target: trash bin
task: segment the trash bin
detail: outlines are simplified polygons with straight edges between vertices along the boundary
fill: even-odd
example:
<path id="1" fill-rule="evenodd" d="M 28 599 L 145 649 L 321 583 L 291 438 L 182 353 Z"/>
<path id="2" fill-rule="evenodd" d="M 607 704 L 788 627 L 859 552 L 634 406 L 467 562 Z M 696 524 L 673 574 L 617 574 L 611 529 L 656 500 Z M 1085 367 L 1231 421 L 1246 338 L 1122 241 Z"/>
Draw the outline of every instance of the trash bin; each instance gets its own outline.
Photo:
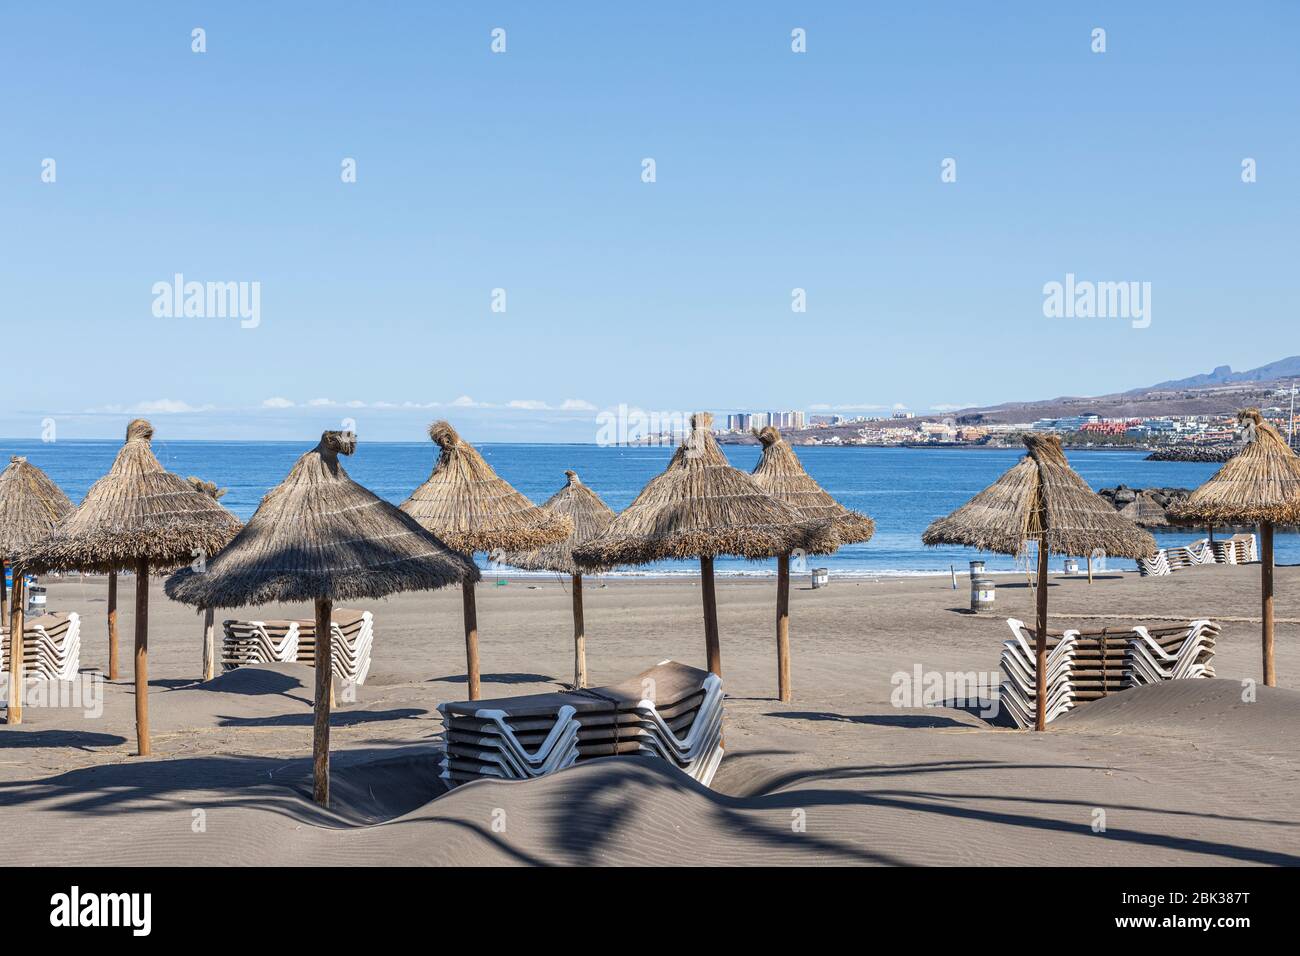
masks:
<path id="1" fill-rule="evenodd" d="M 823 567 L 813 569 L 811 575 L 811 584 L 813 589 L 821 588 L 827 586 L 829 582 L 829 570 Z"/>
<path id="2" fill-rule="evenodd" d="M 995 610 L 996 585 L 994 581 L 987 577 L 971 577 L 971 611 L 976 612 L 990 612 Z"/>
<path id="3" fill-rule="evenodd" d="M 36 617 L 46 614 L 47 602 L 46 587 L 37 585 L 30 585 L 27 590 L 27 606 L 24 614 L 29 617 Z"/>
<path id="4" fill-rule="evenodd" d="M 969 571 L 971 579 L 985 575 L 985 561 L 981 560 L 971 560 L 969 563 Z"/>

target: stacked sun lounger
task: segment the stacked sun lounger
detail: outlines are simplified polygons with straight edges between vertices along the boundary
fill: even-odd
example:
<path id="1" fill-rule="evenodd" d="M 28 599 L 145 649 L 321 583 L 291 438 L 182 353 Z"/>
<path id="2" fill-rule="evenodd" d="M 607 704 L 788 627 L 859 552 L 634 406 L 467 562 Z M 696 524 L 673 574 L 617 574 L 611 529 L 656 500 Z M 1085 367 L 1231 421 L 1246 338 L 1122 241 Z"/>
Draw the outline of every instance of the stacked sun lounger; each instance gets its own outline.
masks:
<path id="1" fill-rule="evenodd" d="M 721 743 L 723 700 L 721 681 L 716 675 L 671 661 L 665 661 L 621 683 L 603 687 L 483 701 L 445 703 L 439 706 L 447 740 L 441 775 L 452 785 L 482 778 L 526 779 L 551 773 L 583 761 L 608 756 L 637 756 L 663 759 L 707 786 L 724 755 Z"/>
<path id="2" fill-rule="evenodd" d="M 1171 573 L 1165 549 L 1159 549 L 1153 555 L 1147 558 L 1137 558 L 1138 569 L 1141 576 L 1163 576 Z"/>
<path id="3" fill-rule="evenodd" d="M 61 613 L 48 613 L 25 621 L 23 639 L 23 676 L 28 679 L 55 680 L 71 680 L 77 677 L 80 664 L 80 628 L 79 615 L 74 612 Z M 0 642 L 6 674 L 10 657 L 8 628 L 4 628 Z"/>
<path id="4" fill-rule="evenodd" d="M 1158 550 L 1153 556 L 1137 560 L 1139 571 L 1143 576 L 1164 575 L 1189 567 L 1211 564 L 1242 564 L 1258 561 L 1255 534 L 1238 534 L 1230 538 L 1212 542 L 1202 539 L 1188 545 Z"/>
<path id="5" fill-rule="evenodd" d="M 1255 534 L 1235 534 L 1229 538 L 1216 541 L 1212 545 L 1216 561 L 1227 564 L 1242 564 L 1258 562 L 1257 541 Z"/>
<path id="6" fill-rule="evenodd" d="M 1211 621 L 1199 620 L 1183 625 L 1157 627 L 1109 628 L 1092 631 L 1068 630 L 1058 635 L 1049 634 L 1047 642 L 1046 717 L 1048 723 L 1081 703 L 1099 699 L 1132 687 L 1168 680 L 1215 676 L 1212 661 L 1219 627 Z M 1007 619 L 1013 638 L 1004 643 L 1000 661 L 1003 678 L 999 694 L 1000 704 L 1021 728 L 1032 726 L 1036 722 L 1036 656 L 1034 631 L 1017 619 Z"/>
<path id="7" fill-rule="evenodd" d="M 1134 627 L 1135 637 L 1129 643 L 1130 652 L 1126 662 L 1126 678 L 1131 686 L 1155 683 L 1165 680 L 1216 676 L 1212 661 L 1220 626 L 1208 620 L 1198 620 L 1185 627 L 1181 626 L 1153 628 Z"/>
<path id="8" fill-rule="evenodd" d="M 373 640 L 373 615 L 367 611 L 337 609 L 331 615 L 331 661 L 333 674 L 341 680 L 363 685 L 370 669 Z M 315 667 L 316 645 L 316 629 L 314 621 L 298 621 L 297 661 Z"/>
<path id="9" fill-rule="evenodd" d="M 299 640 L 299 624 L 292 621 L 248 621 L 226 620 L 223 624 L 224 635 L 221 662 L 224 671 L 247 665 L 292 661 L 297 659 Z"/>

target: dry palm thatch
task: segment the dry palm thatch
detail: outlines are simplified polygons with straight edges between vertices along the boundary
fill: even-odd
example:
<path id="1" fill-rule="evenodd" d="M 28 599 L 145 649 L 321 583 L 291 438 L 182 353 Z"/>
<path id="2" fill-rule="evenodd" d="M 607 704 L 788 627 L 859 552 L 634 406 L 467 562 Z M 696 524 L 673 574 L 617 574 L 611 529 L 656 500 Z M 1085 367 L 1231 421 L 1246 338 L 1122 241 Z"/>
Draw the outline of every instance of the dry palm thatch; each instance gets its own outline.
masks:
<path id="1" fill-rule="evenodd" d="M 228 493 L 228 489 L 218 487 L 216 483 L 204 480 L 196 476 L 189 476 L 186 480 L 194 489 L 207 495 L 215 500 L 219 500 Z"/>
<path id="2" fill-rule="evenodd" d="M 567 484 L 543 505 L 541 509 L 568 516 L 572 520 L 573 530 L 566 538 L 545 547 L 529 551 L 506 552 L 503 561 L 515 567 L 528 570 L 548 570 L 570 574 L 579 574 L 580 570 L 573 559 L 573 548 L 599 536 L 615 518 L 615 512 L 607 506 L 600 497 L 580 480 L 576 472 L 570 470 L 565 472 Z"/>
<path id="3" fill-rule="evenodd" d="M 1263 673 L 1266 686 L 1276 686 L 1274 651 L 1274 530 L 1276 525 L 1300 524 L 1300 460 L 1273 426 L 1262 418 L 1257 408 L 1239 411 L 1238 418 L 1247 442 L 1243 450 L 1190 495 L 1173 513 L 1175 520 L 1212 524 L 1258 524 L 1260 531 Z"/>
<path id="4" fill-rule="evenodd" d="M 213 555 L 228 543 L 240 529 L 240 522 L 212 498 L 199 492 L 179 476 L 166 471 L 150 449 L 153 429 L 149 422 L 139 418 L 129 424 L 125 442 L 109 472 L 92 486 L 81 504 L 47 539 L 21 552 L 22 565 L 36 572 L 59 570 L 110 571 L 134 567 L 142 560 L 155 568 L 168 568 L 191 562 L 196 554 Z"/>
<path id="5" fill-rule="evenodd" d="M 209 607 L 200 609 L 204 616 L 201 672 L 204 682 L 215 678 L 216 660 L 214 608 Z M 196 476 L 188 476 L 186 480 L 192 487 L 217 501 L 228 493 L 228 489 L 219 488 L 216 483 L 204 480 Z"/>
<path id="6" fill-rule="evenodd" d="M 663 559 L 713 558 L 724 554 L 757 560 L 801 549 L 813 553 L 834 550 L 836 539 L 828 520 L 810 520 L 766 492 L 753 477 L 731 466 L 711 432 L 712 416 L 705 412 L 692 416 L 692 432 L 674 454 L 666 469 L 647 484 L 634 501 L 615 519 L 601 536 L 573 550 L 578 565 L 591 568 L 644 564 Z"/>
<path id="7" fill-rule="evenodd" d="M 926 545 L 956 544 L 1007 554 L 1018 554 L 1028 539 L 1039 543 L 1036 598 L 1036 730 L 1045 730 L 1048 557 L 1049 553 L 1090 555 L 1100 551 L 1107 556 L 1141 558 L 1155 552 L 1154 539 L 1115 511 L 1112 505 L 1096 493 L 1070 468 L 1056 435 L 1027 434 L 1022 437 L 1029 454 L 985 490 L 951 514 L 932 523 L 922 536 Z"/>
<path id="8" fill-rule="evenodd" d="M 1131 521 L 1140 528 L 1168 528 L 1170 524 L 1165 508 L 1157 501 L 1151 492 L 1143 490 L 1136 493 L 1135 499 L 1118 510 L 1119 514 Z"/>
<path id="9" fill-rule="evenodd" d="M 108 473 L 93 485 L 80 505 L 46 540 L 21 552 L 19 562 L 33 571 L 76 570 L 114 571 L 129 567 L 135 571 L 135 699 L 138 751 L 142 757 L 150 753 L 148 709 L 148 579 L 151 568 L 169 568 L 216 553 L 241 529 L 239 521 L 210 497 L 198 491 L 180 477 L 166 471 L 150 449 L 154 430 L 149 422 L 139 418 L 128 425 L 125 442 Z M 110 579 L 110 674 L 116 657 L 115 623 L 116 581 Z"/>
<path id="10" fill-rule="evenodd" d="M 656 560 L 700 558 L 707 665 L 713 674 L 722 675 L 713 566 L 714 558 L 722 554 L 757 559 L 787 555 L 796 550 L 825 553 L 837 546 L 831 521 L 810 521 L 793 508 L 766 493 L 753 477 L 729 465 L 711 430 L 712 415 L 700 412 L 691 417 L 692 430 L 663 472 L 651 480 L 627 509 L 618 515 L 602 535 L 574 549 L 574 559 L 580 567 L 596 568 L 627 564 L 645 564 Z"/>
<path id="11" fill-rule="evenodd" d="M 543 505 L 543 509 L 568 516 L 573 521 L 573 531 L 562 541 L 533 551 L 506 553 L 504 560 L 515 567 L 532 570 L 551 570 L 570 574 L 572 578 L 572 597 L 574 628 L 575 667 L 574 686 L 580 688 L 588 685 L 585 649 L 585 630 L 582 591 L 582 572 L 573 559 L 573 548 L 600 535 L 615 518 L 615 514 L 596 493 L 582 483 L 575 471 L 567 470 L 567 484 Z"/>
<path id="12" fill-rule="evenodd" d="M 39 468 L 29 463 L 25 457 L 13 456 L 10 465 L 0 473 L 0 560 L 9 561 L 12 556 L 51 534 L 56 527 L 74 508 L 73 504 L 57 485 Z"/>
<path id="13" fill-rule="evenodd" d="M 793 450 L 775 427 L 768 426 L 754 432 L 763 448 L 762 456 L 751 475 L 764 491 L 788 505 L 807 519 L 830 521 L 837 539 L 836 545 L 865 542 L 874 535 L 875 525 L 871 518 L 842 506 L 807 473 Z M 784 553 L 777 558 L 777 607 L 778 697 L 784 703 L 793 699 L 790 684 L 789 610 L 790 556 Z"/>
<path id="14" fill-rule="evenodd" d="M 324 599 L 335 601 L 375 598 L 402 591 L 435 589 L 467 579 L 476 580 L 479 574 L 470 559 L 450 550 L 408 516 L 351 479 L 337 457 L 354 453 L 355 439 L 347 432 L 324 432 L 318 445 L 298 459 L 286 478 L 263 498 L 256 512 L 236 538 L 201 570 L 185 568 L 168 579 L 165 592 L 174 600 L 201 607 L 232 607 Z"/>
<path id="15" fill-rule="evenodd" d="M 73 509 L 71 501 L 39 468 L 30 464 L 25 457 L 13 456 L 10 464 L 0 475 L 0 620 L 16 635 L 23 634 L 23 568 L 16 568 L 13 583 L 13 619 L 7 620 L 5 568 L 18 553 L 49 536 L 57 526 Z M 22 673 L 23 641 L 19 638 L 11 642 L 9 705 L 7 709 L 7 723 L 20 724 L 22 717 Z"/>
<path id="16" fill-rule="evenodd" d="M 807 473 L 790 445 L 775 427 L 767 426 L 755 433 L 763 449 L 761 458 L 752 473 L 753 478 L 764 491 L 793 508 L 808 520 L 831 521 L 839 545 L 866 542 L 874 535 L 875 524 L 872 518 L 842 506 Z"/>
<path id="17" fill-rule="evenodd" d="M 925 545 L 966 545 L 980 550 L 1018 555 L 1027 540 L 1045 541 L 1047 553 L 1084 556 L 1101 550 L 1109 557 L 1146 558 L 1156 550 L 1154 539 L 1116 511 L 1113 506 L 1091 490 L 1068 464 L 1057 435 L 1027 434 L 1022 437 L 1029 454 L 986 489 L 951 514 L 932 523 L 922 535 Z"/>
<path id="18" fill-rule="evenodd" d="M 532 550 L 561 541 L 573 531 L 573 522 L 568 516 L 539 508 L 497 475 L 477 451 L 461 439 L 449 422 L 439 421 L 430 425 L 429 436 L 441 449 L 431 476 L 399 507 L 451 547 L 467 554 L 484 550 L 498 556 L 503 552 Z M 467 655 L 467 674 L 470 700 L 479 699 L 480 690 L 476 604 L 472 582 L 463 583 L 463 614 Z"/>
<path id="19" fill-rule="evenodd" d="M 299 458 L 284 481 L 267 493 L 250 521 L 230 545 L 202 570 L 189 568 L 175 574 L 166 583 L 166 592 L 172 599 L 206 608 L 310 600 L 315 604 L 316 635 L 329 635 L 333 602 L 378 597 L 401 591 L 434 589 L 461 581 L 475 581 L 480 576 L 470 557 L 452 551 L 410 517 L 352 480 L 337 458 L 355 451 L 355 437 L 349 432 L 326 431 L 316 447 Z M 331 640 L 321 639 L 316 644 L 313 797 L 320 805 L 329 805 L 329 718 L 333 694 Z"/>
<path id="20" fill-rule="evenodd" d="M 434 422 L 429 428 L 429 435 L 441 450 L 430 477 L 401 504 L 402 510 L 457 551 L 527 551 L 563 540 L 573 529 L 573 523 L 565 516 L 541 509 L 518 492 L 487 463 L 474 447 L 462 439 L 448 422 Z"/>
<path id="21" fill-rule="evenodd" d="M 1238 419 L 1248 440 L 1242 451 L 1223 465 L 1210 479 L 1193 491 L 1186 501 L 1172 512 L 1177 520 L 1199 524 L 1290 525 L 1300 523 L 1300 459 L 1273 426 L 1262 418 L 1257 408 L 1240 411 Z"/>

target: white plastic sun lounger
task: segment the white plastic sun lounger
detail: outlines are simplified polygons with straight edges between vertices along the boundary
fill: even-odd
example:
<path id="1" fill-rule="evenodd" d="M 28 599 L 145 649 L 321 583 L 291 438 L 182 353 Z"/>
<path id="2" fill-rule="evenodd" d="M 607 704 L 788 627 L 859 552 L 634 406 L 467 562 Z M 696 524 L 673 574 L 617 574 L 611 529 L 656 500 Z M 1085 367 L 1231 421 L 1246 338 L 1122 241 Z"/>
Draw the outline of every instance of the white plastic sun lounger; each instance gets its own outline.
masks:
<path id="1" fill-rule="evenodd" d="M 444 721 L 446 743 L 441 776 L 454 784 L 485 776 L 513 779 L 529 778 L 560 770 L 583 760 L 609 756 L 641 755 L 664 760 L 698 780 L 709 782 L 721 759 L 723 696 L 720 678 L 703 671 L 666 661 L 627 681 L 605 687 L 479 702 L 454 702 L 438 705 Z M 657 703 L 643 694 L 654 693 Z"/>
<path id="2" fill-rule="evenodd" d="M 59 612 L 41 615 L 24 621 L 23 645 L 23 678 L 42 680 L 74 680 L 80 671 L 80 618 L 76 612 Z M 0 641 L 3 655 L 3 666 L 7 669 L 10 658 L 9 634 L 6 628 Z"/>

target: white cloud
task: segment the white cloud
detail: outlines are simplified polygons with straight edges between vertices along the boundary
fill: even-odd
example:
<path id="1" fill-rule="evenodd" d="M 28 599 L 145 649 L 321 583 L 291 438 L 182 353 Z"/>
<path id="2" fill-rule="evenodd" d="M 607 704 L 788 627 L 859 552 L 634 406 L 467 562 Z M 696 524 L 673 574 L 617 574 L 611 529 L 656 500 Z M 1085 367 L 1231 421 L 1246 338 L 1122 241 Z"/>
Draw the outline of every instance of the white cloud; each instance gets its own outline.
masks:
<path id="1" fill-rule="evenodd" d="M 295 407 L 295 402 L 279 396 L 266 399 L 262 403 L 263 407 L 270 408 L 275 408 L 279 409 Z"/>
<path id="2" fill-rule="evenodd" d="M 193 406 L 186 402 L 167 398 L 155 400 L 144 401 L 128 406 L 118 404 L 108 405 L 87 409 L 87 414 L 170 414 L 195 413 L 213 410 L 215 406 L 211 405 Z"/>
<path id="3" fill-rule="evenodd" d="M 965 408 L 972 407 L 968 404 L 963 404 L 941 403 L 930 406 L 932 410 L 941 412 L 954 411 Z"/>
<path id="4" fill-rule="evenodd" d="M 362 408 L 366 407 L 366 403 L 358 400 L 353 400 L 346 403 L 346 407 L 351 408 Z"/>
<path id="5" fill-rule="evenodd" d="M 331 405 L 335 403 L 327 398 L 316 398 L 308 401 L 306 404 L 312 407 L 318 407 Z"/>
<path id="6" fill-rule="evenodd" d="M 895 411 L 902 411 L 907 410 L 908 406 L 902 403 L 896 403 L 891 407 Z"/>
<path id="7" fill-rule="evenodd" d="M 190 405 L 184 401 L 168 399 L 161 399 L 153 401 L 140 402 L 133 410 L 144 413 L 165 414 L 195 412 L 210 409 L 211 405 L 198 407 Z"/>
<path id="8" fill-rule="evenodd" d="M 547 410 L 548 408 L 545 402 L 537 400 L 511 400 L 507 407 L 515 409 L 534 410 Z"/>
<path id="9" fill-rule="evenodd" d="M 469 395 L 461 395 L 450 404 L 457 407 L 478 407 L 479 403 L 475 402 Z"/>
<path id="10" fill-rule="evenodd" d="M 587 401 L 579 399 L 565 399 L 560 407 L 560 410 L 567 411 L 595 411 L 597 406 Z"/>

